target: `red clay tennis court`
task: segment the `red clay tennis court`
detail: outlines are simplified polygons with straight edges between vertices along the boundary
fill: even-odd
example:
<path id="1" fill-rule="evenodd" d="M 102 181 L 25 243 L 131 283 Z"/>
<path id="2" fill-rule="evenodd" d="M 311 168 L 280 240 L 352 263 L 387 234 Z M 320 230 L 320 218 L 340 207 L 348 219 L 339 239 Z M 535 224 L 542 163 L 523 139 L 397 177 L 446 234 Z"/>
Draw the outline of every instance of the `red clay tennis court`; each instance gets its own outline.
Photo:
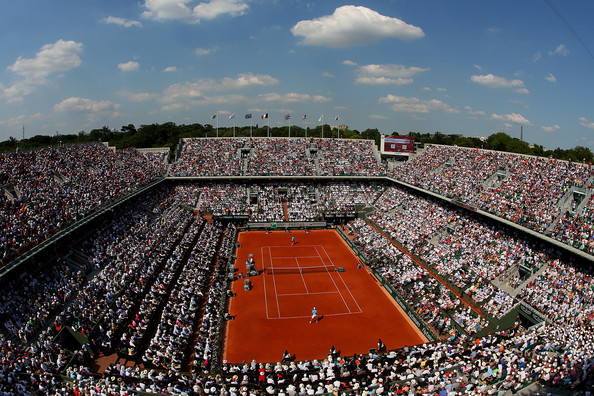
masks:
<path id="1" fill-rule="evenodd" d="M 256 360 L 260 362 L 275 362 L 280 360 L 285 348 L 299 360 L 324 358 L 332 345 L 346 356 L 358 353 L 367 353 L 370 348 L 375 348 L 380 337 L 389 349 L 424 343 L 426 339 L 368 271 L 364 268 L 358 268 L 359 261 L 335 230 L 313 230 L 309 233 L 294 230 L 289 233 L 257 231 L 241 232 L 238 237 L 241 248 L 237 250 L 236 266 L 244 275 L 246 271 L 245 262 L 251 254 L 261 275 L 249 278 L 253 288 L 248 291 L 244 290 L 244 279 L 235 280 L 232 290 L 237 295 L 230 300 L 230 314 L 236 318 L 227 323 L 224 358 L 230 362 L 238 362 Z M 317 309 L 320 321 L 310 325 L 312 307 Z M 344 272 L 336 271 L 339 267 L 344 268 Z"/>

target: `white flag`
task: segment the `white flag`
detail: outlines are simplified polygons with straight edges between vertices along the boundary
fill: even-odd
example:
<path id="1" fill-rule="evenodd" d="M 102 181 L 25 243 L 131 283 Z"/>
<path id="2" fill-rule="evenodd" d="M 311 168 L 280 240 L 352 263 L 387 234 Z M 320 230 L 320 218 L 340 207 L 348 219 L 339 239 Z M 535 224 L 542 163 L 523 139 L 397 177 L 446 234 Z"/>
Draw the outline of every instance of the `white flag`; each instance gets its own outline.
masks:
<path id="1" fill-rule="evenodd" d="M 234 119 L 235 117 L 235 113 L 232 113 L 229 117 L 229 119 Z"/>
<path id="2" fill-rule="evenodd" d="M 323 118 L 323 114 L 322 114 L 319 119 L 318 122 L 322 122 Z"/>

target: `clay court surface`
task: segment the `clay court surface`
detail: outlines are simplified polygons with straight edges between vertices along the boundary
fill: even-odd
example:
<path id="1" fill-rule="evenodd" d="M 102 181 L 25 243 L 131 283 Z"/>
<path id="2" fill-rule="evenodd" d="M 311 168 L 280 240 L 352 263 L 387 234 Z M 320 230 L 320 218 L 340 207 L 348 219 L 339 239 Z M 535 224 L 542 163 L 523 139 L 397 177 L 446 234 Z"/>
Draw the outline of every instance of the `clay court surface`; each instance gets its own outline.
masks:
<path id="1" fill-rule="evenodd" d="M 332 344 L 346 356 L 361 353 L 368 353 L 370 348 L 375 348 L 380 337 L 389 350 L 422 343 L 427 340 L 365 268 L 357 269 L 358 260 L 337 232 L 333 230 L 314 230 L 309 233 L 302 231 L 274 231 L 267 235 L 264 231 L 252 231 L 240 233 L 235 267 L 245 275 L 248 256 L 252 254 L 260 275 L 249 278 L 253 286 L 252 290 L 244 291 L 244 279 L 235 280 L 232 289 L 236 296 L 230 300 L 230 313 L 236 318 L 227 323 L 224 359 L 230 362 L 250 361 L 254 359 L 259 362 L 275 362 L 280 360 L 285 348 L 299 360 L 325 358 Z M 311 310 L 315 306 L 322 317 L 319 322 L 310 324 Z M 345 272 L 334 271 L 338 267 L 343 267 Z M 294 235 L 296 244 L 291 245 L 291 239 Z"/>

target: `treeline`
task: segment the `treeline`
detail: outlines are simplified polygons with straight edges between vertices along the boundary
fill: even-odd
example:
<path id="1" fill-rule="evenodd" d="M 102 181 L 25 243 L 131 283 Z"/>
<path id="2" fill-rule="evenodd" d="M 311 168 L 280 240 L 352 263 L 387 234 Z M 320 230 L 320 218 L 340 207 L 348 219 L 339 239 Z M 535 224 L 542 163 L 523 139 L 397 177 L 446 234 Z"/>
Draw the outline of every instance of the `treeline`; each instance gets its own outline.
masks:
<path id="1" fill-rule="evenodd" d="M 12 137 L 0 143 L 0 151 L 13 151 L 17 148 L 28 149 L 65 144 L 72 144 L 102 141 L 118 148 L 134 147 L 138 148 L 167 147 L 174 151 L 180 138 L 191 137 L 217 137 L 217 128 L 209 124 L 204 125 L 200 124 L 179 125 L 169 122 L 161 124 L 142 125 L 137 128 L 132 124 L 122 126 L 119 131 L 105 126 L 99 129 L 94 129 L 89 132 L 82 131 L 76 134 L 38 135 L 20 141 Z M 594 162 L 592 152 L 588 148 L 580 146 L 570 149 L 560 149 L 548 150 L 540 145 L 533 145 L 512 137 L 502 132 L 491 135 L 485 140 L 475 137 L 466 137 L 454 134 L 449 135 L 438 132 L 422 134 L 417 132 L 411 132 L 406 135 L 414 137 L 417 142 L 460 146 L 464 147 L 479 148 L 576 161 Z M 373 139 L 378 147 L 382 136 L 377 129 L 368 129 L 361 131 L 348 129 L 339 131 L 327 124 L 309 128 L 303 128 L 299 126 L 291 126 L 290 137 L 322 137 L 322 132 L 324 138 Z M 268 133 L 267 126 L 257 124 L 252 128 L 251 137 L 267 137 L 269 132 L 271 137 L 289 137 L 289 126 L 271 127 Z M 230 127 L 219 127 L 218 137 L 250 137 L 250 126 L 239 126 L 234 129 Z M 400 135 L 394 131 L 395 136 Z"/>
<path id="2" fill-rule="evenodd" d="M 12 137 L 8 140 L 0 143 L 0 151 L 11 151 L 17 149 L 28 149 L 63 144 L 72 144 L 90 142 L 108 142 L 119 149 L 130 147 L 140 148 L 169 147 L 173 150 L 177 145 L 180 138 L 195 137 L 250 137 L 265 137 L 269 134 L 273 137 L 289 137 L 289 126 L 277 127 L 270 127 L 269 133 L 266 125 L 262 126 L 254 125 L 251 131 L 249 126 L 236 127 L 234 132 L 232 127 L 217 128 L 209 124 L 203 125 L 199 124 L 179 125 L 169 122 L 170 123 L 143 125 L 137 128 L 132 124 L 122 126 L 119 131 L 113 130 L 106 126 L 99 129 L 94 129 L 88 133 L 82 131 L 77 134 L 63 135 L 57 134 L 53 136 L 41 135 L 34 136 L 20 141 Z M 378 129 L 370 129 L 360 132 L 356 130 L 332 130 L 329 124 L 306 129 L 298 126 L 291 126 L 290 137 L 322 137 L 326 138 L 373 139 L 379 146 L 381 137 Z"/>

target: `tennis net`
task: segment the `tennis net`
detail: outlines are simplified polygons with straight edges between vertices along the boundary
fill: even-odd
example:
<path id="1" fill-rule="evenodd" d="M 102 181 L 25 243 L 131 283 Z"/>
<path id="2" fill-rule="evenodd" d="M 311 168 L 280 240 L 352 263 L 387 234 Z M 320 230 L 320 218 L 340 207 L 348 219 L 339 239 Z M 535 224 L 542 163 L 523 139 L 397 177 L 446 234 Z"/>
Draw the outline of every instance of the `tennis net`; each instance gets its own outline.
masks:
<path id="1" fill-rule="evenodd" d="M 264 269 L 265 273 L 270 275 L 289 274 L 317 273 L 322 272 L 333 272 L 337 270 L 333 264 L 329 266 L 321 266 L 299 267 L 268 267 Z"/>

